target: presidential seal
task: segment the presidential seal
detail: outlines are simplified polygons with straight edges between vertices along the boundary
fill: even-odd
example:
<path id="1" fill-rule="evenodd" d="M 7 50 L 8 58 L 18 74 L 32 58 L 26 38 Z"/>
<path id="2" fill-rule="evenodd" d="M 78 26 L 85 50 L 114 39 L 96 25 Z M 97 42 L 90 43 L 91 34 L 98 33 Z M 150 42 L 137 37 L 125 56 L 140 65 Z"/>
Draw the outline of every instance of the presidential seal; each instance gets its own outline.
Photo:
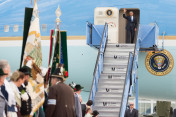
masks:
<path id="1" fill-rule="evenodd" d="M 111 17 L 113 15 L 113 11 L 110 9 L 109 9 L 106 11 L 106 15 L 109 17 Z"/>
<path id="2" fill-rule="evenodd" d="M 145 65 L 148 71 L 152 74 L 158 76 L 162 76 L 167 74 L 171 72 L 174 66 L 174 60 L 171 54 L 166 50 L 162 50 L 164 51 L 155 51 L 155 52 L 153 51 L 149 52 L 147 56 L 146 57 L 145 61 Z"/>

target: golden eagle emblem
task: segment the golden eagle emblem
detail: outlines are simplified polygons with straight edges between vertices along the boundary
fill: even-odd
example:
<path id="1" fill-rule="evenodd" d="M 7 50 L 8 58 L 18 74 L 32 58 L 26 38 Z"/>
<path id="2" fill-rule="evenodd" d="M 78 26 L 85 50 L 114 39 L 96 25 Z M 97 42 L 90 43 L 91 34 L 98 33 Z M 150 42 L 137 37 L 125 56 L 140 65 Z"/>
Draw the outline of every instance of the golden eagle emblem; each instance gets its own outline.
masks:
<path id="1" fill-rule="evenodd" d="M 158 69 L 162 69 L 161 68 L 165 60 L 166 59 L 162 56 L 157 56 L 153 59 L 155 60 L 155 64 L 157 65 Z"/>

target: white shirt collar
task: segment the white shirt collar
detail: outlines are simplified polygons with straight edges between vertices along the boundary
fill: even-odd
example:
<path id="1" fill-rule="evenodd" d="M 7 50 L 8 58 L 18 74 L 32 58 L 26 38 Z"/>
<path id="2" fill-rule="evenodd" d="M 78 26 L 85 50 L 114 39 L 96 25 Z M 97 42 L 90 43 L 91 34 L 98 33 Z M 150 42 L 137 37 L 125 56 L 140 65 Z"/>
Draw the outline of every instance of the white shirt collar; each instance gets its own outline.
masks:
<path id="1" fill-rule="evenodd" d="M 23 82 L 22 86 L 25 87 L 24 83 Z"/>

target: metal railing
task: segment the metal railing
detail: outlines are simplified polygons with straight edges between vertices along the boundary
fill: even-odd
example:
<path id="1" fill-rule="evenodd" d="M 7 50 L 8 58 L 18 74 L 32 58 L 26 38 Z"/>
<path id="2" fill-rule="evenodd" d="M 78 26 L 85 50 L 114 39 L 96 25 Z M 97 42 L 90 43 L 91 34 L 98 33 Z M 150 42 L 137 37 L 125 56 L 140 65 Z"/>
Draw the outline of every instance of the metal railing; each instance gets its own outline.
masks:
<path id="1" fill-rule="evenodd" d="M 121 101 L 120 114 L 119 112 L 120 117 L 124 117 L 125 112 L 128 101 L 129 92 L 130 88 L 130 79 L 131 75 L 129 74 L 131 74 L 133 59 L 133 55 L 130 51 L 129 55 L 128 64 L 126 75 L 124 86 L 122 98 L 121 100 L 123 101 Z"/>
<path id="2" fill-rule="evenodd" d="M 134 52 L 132 53 L 131 51 L 129 55 L 128 66 L 125 83 L 124 86 L 123 94 L 122 99 L 120 111 L 120 117 L 124 117 L 125 112 L 127 104 L 128 104 L 128 97 L 131 96 L 132 96 L 134 87 L 134 83 L 136 82 L 136 75 L 138 66 L 138 62 L 139 46 L 139 40 L 138 38 L 135 44 Z"/>
<path id="3" fill-rule="evenodd" d="M 138 66 L 138 62 L 136 61 L 138 61 L 139 49 L 140 49 L 139 44 L 140 40 L 138 38 L 137 41 L 136 41 L 134 50 L 133 55 L 133 59 L 131 60 L 133 60 L 131 69 L 130 78 L 130 87 L 131 85 L 129 95 L 131 96 L 132 95 L 132 91 L 134 84 L 136 80 L 136 75 Z"/>
<path id="4" fill-rule="evenodd" d="M 108 33 L 108 24 L 106 23 L 104 27 L 104 29 L 101 41 L 100 47 L 99 49 L 97 58 L 95 66 L 93 75 L 93 79 L 92 83 L 91 90 L 89 98 L 90 100 L 94 101 L 95 94 L 97 91 L 97 87 L 98 81 L 103 70 L 103 62 L 104 54 L 106 46 L 108 36 L 107 31 Z"/>
<path id="5" fill-rule="evenodd" d="M 92 24 L 89 22 L 87 22 L 86 26 L 86 30 L 87 34 L 86 32 L 87 39 L 87 43 L 88 45 L 92 45 Z"/>

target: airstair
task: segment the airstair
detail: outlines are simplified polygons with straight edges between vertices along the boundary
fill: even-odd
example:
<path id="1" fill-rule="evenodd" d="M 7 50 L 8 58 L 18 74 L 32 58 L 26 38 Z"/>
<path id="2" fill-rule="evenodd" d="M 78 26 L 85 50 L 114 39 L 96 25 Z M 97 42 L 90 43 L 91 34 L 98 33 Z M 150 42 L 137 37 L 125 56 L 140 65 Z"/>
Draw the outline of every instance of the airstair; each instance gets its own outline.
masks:
<path id="1" fill-rule="evenodd" d="M 100 76 L 99 81 L 97 85 L 97 91 L 94 98 L 94 103 L 93 110 L 98 110 L 100 113 L 99 117 L 119 117 L 120 113 L 123 96 L 126 80 L 127 73 L 129 60 L 130 56 L 129 52 L 134 52 L 134 49 L 135 45 L 133 44 L 110 44 L 108 43 L 105 50 L 104 56 L 103 67 L 103 71 Z"/>
<path id="2" fill-rule="evenodd" d="M 152 25 L 139 25 L 138 35 L 137 36 L 137 40 L 135 44 L 124 44 L 112 43 L 108 43 L 108 25 L 106 24 L 104 25 L 104 29 L 99 25 L 94 25 L 90 23 L 87 23 L 87 44 L 94 47 L 99 48 L 97 59 L 94 71 L 94 76 L 91 89 L 90 95 L 90 99 L 94 101 L 94 105 L 92 106 L 93 110 L 98 110 L 100 113 L 99 117 L 124 117 L 125 111 L 127 109 L 128 99 L 131 96 L 135 93 L 136 107 L 138 110 L 138 81 L 137 76 L 138 60 L 139 50 L 144 51 L 158 51 L 158 41 L 159 29 L 156 23 Z M 164 39 L 164 33 L 163 35 L 163 41 Z"/>
<path id="3" fill-rule="evenodd" d="M 125 112 L 128 100 L 129 94 L 133 88 L 134 84 L 132 80 L 132 72 L 134 67 L 133 63 L 134 63 L 135 56 L 134 56 L 136 45 L 134 44 L 124 44 L 112 43 L 108 43 L 108 31 L 107 24 L 106 24 L 103 31 L 102 35 L 103 35 L 101 39 L 100 46 L 94 46 L 99 48 L 99 50 L 95 67 L 94 72 L 94 77 L 93 81 L 90 95 L 90 99 L 94 101 L 93 110 L 98 110 L 100 114 L 99 113 L 99 117 L 123 117 Z M 88 40 L 90 42 L 94 42 L 89 40 Z"/>

